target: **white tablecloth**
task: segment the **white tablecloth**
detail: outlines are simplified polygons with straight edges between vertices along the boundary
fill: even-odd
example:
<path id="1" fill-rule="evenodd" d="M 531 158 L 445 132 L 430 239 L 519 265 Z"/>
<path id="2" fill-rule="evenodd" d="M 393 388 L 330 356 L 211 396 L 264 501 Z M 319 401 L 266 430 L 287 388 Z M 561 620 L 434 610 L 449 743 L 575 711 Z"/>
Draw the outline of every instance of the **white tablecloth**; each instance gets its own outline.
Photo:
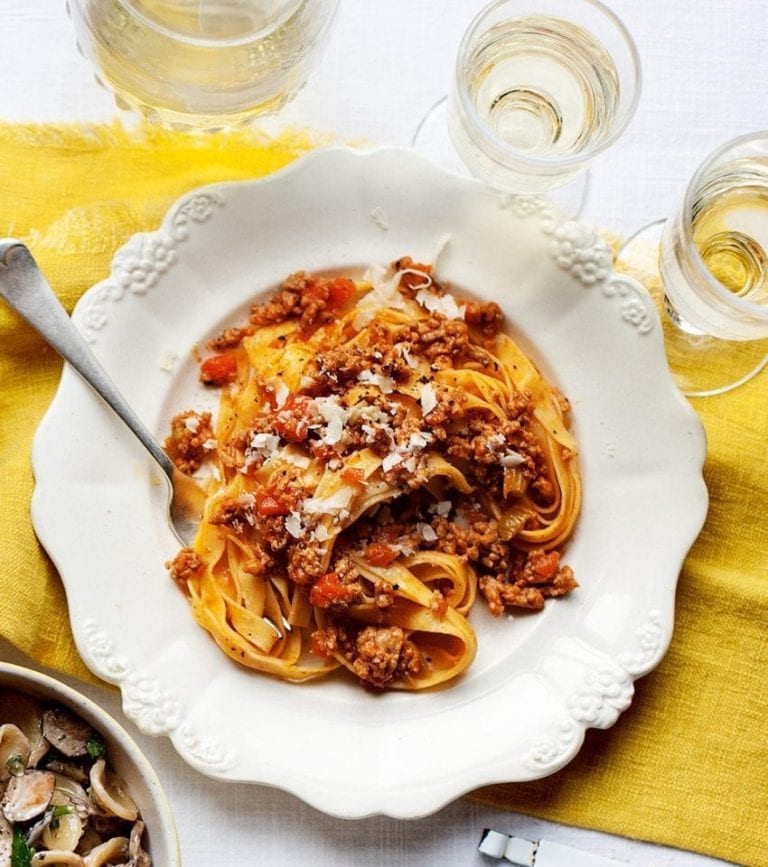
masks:
<path id="1" fill-rule="evenodd" d="M 638 114 L 622 140 L 594 163 L 584 218 L 624 234 L 675 210 L 693 168 L 718 144 L 741 133 L 768 128 L 768 58 L 764 37 L 768 29 L 768 4 L 763 0 L 608 0 L 635 36 L 644 66 L 644 90 Z M 83 690 L 121 720 L 134 735 L 160 774 L 175 811 L 186 865 L 200 867 L 241 864 L 358 867 L 365 865 L 463 865 L 489 863 L 474 851 L 484 826 L 526 837 L 555 839 L 633 865 L 697 867 L 723 863 L 712 859 L 493 810 L 460 800 L 429 819 L 407 822 L 378 818 L 351 822 L 328 818 L 282 792 L 254 786 L 224 785 L 199 776 L 180 761 L 166 741 L 145 738 L 123 717 L 116 694 L 87 686 Z M 375 142 L 409 144 L 420 119 L 445 92 L 458 40 L 483 0 L 343 0 L 337 28 L 320 70 L 284 114 L 284 120 Z M 63 0 L 0 0 L 0 82 L 0 120 L 110 120 L 116 112 L 110 96 L 95 84 L 90 68 L 76 51 Z M 0 642 L 0 659 L 24 663 L 15 650 Z M 13 214 L 0 215 L 0 236 L 13 224 Z"/>

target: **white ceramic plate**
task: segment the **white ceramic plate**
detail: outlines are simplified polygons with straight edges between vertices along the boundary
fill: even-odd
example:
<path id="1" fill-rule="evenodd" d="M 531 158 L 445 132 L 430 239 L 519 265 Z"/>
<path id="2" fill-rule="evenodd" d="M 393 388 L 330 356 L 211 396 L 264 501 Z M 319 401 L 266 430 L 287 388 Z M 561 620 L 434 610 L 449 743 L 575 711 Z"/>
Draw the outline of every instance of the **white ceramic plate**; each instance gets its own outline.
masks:
<path id="1" fill-rule="evenodd" d="M 704 522 L 707 498 L 701 474 L 705 445 L 699 420 L 671 383 L 664 360 L 660 329 L 651 301 L 635 282 L 612 273 L 609 249 L 587 226 L 559 220 L 542 198 L 501 199 L 473 181 L 449 175 L 407 150 L 387 148 L 361 153 L 339 148 L 316 152 L 267 180 L 208 187 L 186 196 L 171 209 L 158 232 L 137 235 L 115 255 L 111 278 L 87 291 L 73 317 L 116 382 L 158 438 L 166 435 L 170 417 L 181 409 L 209 405 L 213 397 L 200 391 L 192 348 L 245 315 L 250 303 L 293 271 L 361 268 L 407 255 L 430 262 L 442 236 L 451 238 L 439 259 L 438 275 L 459 290 L 501 303 L 512 331 L 571 399 L 584 483 L 583 513 L 566 555 L 582 587 L 536 616 L 492 619 L 479 604 L 471 617 L 479 638 L 479 655 L 466 676 L 447 689 L 425 694 L 371 694 L 345 678 L 296 686 L 235 667 L 193 621 L 187 603 L 163 569 L 178 547 L 165 522 L 152 466 L 132 437 L 68 367 L 35 441 L 33 459 L 37 483 L 32 510 L 36 531 L 63 576 L 77 645 L 91 671 L 121 687 L 126 714 L 147 734 L 169 736 L 182 757 L 201 772 L 220 779 L 265 783 L 288 790 L 325 812 L 351 818 L 380 812 L 398 817 L 419 817 L 482 783 L 531 780 L 562 768 L 578 751 L 587 727 L 610 727 L 631 701 L 634 680 L 657 665 L 672 637 L 675 584 L 683 558 Z"/>

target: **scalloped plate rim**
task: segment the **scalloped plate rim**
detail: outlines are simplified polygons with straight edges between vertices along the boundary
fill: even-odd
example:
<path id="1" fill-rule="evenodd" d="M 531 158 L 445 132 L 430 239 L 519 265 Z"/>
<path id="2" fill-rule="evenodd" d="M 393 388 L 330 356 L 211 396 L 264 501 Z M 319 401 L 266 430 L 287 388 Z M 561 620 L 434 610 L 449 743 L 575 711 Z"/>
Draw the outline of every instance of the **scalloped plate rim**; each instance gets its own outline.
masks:
<path id="1" fill-rule="evenodd" d="M 503 757 L 498 773 L 490 774 L 486 766 L 464 767 L 441 785 L 433 781 L 429 792 L 409 801 L 404 809 L 398 807 L 398 797 L 390 790 L 356 795 L 357 807 L 352 807 L 346 798 L 344 805 L 329 803 L 338 794 L 332 782 L 326 786 L 310 785 L 298 776 L 277 778 L 285 770 L 263 771 L 260 780 L 214 770 L 193 754 L 181 734 L 182 725 L 172 730 L 148 732 L 168 736 L 182 758 L 203 774 L 217 779 L 259 783 L 289 791 L 321 810 L 335 815 L 356 818 L 382 813 L 399 818 L 424 816 L 475 787 L 510 780 L 503 772 Z M 674 617 L 674 591 L 682 562 L 706 519 L 707 495 L 701 472 L 706 450 L 703 429 L 693 410 L 668 379 L 667 385 L 681 413 L 698 432 L 698 456 L 689 468 L 691 500 L 693 507 L 688 525 L 679 539 L 678 550 L 670 553 L 667 562 L 667 575 L 663 582 L 669 591 L 668 627 L 661 626 L 654 653 L 632 671 L 626 671 L 630 685 L 657 665 L 671 642 Z M 273 188 L 286 178 L 304 175 L 330 159 L 352 159 L 363 172 L 371 159 L 423 161 L 436 174 L 439 170 L 406 148 L 380 147 L 365 151 L 335 147 L 317 149 L 270 176 L 243 182 L 226 182 L 207 185 L 182 196 L 170 207 L 157 231 L 138 234 L 150 241 L 172 233 L 173 221 L 183 209 L 201 195 L 225 195 L 228 190 L 249 187 L 257 192 L 265 187 Z M 49 425 L 56 427 L 58 413 L 68 399 L 67 379 L 76 375 L 68 369 L 34 438 L 32 459 L 36 480 L 32 504 L 33 523 L 40 539 L 57 565 L 61 551 L 50 521 L 51 476 L 47 473 L 45 452 Z M 580 750 L 586 729 L 595 725 L 577 722 L 575 735 L 550 764 L 546 764 L 515 780 L 531 780 L 550 774 L 568 764 Z M 95 658 L 82 633 L 82 624 L 72 623 L 77 646 L 89 667 L 98 675 L 124 689 L 126 680 L 132 673 L 129 665 L 126 676 L 117 676 Z M 86 292 L 78 303 L 75 316 L 113 280 L 113 274 Z M 476 182 L 442 172 L 446 184 L 460 184 L 479 192 L 481 186 Z M 115 261 L 137 241 L 134 236 L 115 253 Z M 67 595 L 76 591 L 76 583 L 63 578 Z M 614 715 L 608 714 L 606 727 L 613 724 L 623 708 Z M 626 278 L 611 271 L 609 281 L 597 282 L 604 287 L 614 278 Z M 135 715 L 125 712 L 142 728 Z"/>

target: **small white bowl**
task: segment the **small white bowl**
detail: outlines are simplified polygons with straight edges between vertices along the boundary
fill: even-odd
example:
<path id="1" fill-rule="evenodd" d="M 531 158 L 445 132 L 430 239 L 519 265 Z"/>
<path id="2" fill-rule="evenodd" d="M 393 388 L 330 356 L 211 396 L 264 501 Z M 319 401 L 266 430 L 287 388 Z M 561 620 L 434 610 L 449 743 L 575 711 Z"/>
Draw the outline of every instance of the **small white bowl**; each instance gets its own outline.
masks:
<path id="1" fill-rule="evenodd" d="M 157 867 L 181 867 L 182 862 L 174 818 L 168 801 L 155 772 L 139 748 L 126 731 L 109 715 L 90 699 L 63 683 L 30 669 L 0 661 L 0 689 L 11 689 L 30 696 L 67 707 L 88 722 L 103 738 L 106 745 L 109 763 L 124 781 L 131 796 L 138 806 L 146 827 L 143 844 Z"/>

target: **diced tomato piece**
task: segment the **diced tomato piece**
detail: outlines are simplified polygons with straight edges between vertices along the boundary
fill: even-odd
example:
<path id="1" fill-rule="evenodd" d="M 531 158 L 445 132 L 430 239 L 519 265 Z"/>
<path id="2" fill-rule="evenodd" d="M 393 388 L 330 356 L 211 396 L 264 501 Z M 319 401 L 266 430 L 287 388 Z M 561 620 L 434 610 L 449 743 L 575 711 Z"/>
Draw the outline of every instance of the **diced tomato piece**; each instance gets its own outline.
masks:
<path id="1" fill-rule="evenodd" d="M 336 449 L 332 446 L 318 441 L 314 441 L 310 444 L 309 448 L 313 456 L 323 461 L 328 461 L 338 456 Z"/>
<path id="2" fill-rule="evenodd" d="M 361 484 L 365 478 L 365 472 L 362 468 L 352 467 L 345 467 L 340 474 L 340 478 L 345 482 L 352 484 Z"/>
<path id="3" fill-rule="evenodd" d="M 328 294 L 328 306 L 332 309 L 337 309 L 346 304 L 355 292 L 355 284 L 351 279 L 344 277 L 332 278 L 327 282 Z"/>
<path id="4" fill-rule="evenodd" d="M 311 604 L 323 608 L 327 608 L 336 603 L 342 602 L 348 599 L 350 594 L 349 588 L 340 583 L 338 574 L 334 572 L 329 572 L 324 575 L 314 583 L 311 589 L 309 599 Z"/>
<path id="5" fill-rule="evenodd" d="M 203 360 L 200 367 L 200 380 L 207 385 L 221 386 L 231 382 L 235 379 L 237 372 L 237 361 L 234 355 L 226 353 L 211 356 Z"/>
<path id="6" fill-rule="evenodd" d="M 270 490 L 260 490 L 256 495 L 256 507 L 258 514 L 265 517 L 289 514 L 290 510 L 287 505 Z"/>
<path id="7" fill-rule="evenodd" d="M 540 577 L 548 579 L 554 576 L 559 567 L 560 556 L 558 552 L 553 551 L 537 557 L 531 565 L 534 572 Z"/>
<path id="8" fill-rule="evenodd" d="M 304 395 L 291 395 L 277 414 L 275 421 L 275 428 L 278 434 L 287 440 L 297 443 L 305 442 L 309 434 L 308 413 L 310 398 Z"/>
<path id="9" fill-rule="evenodd" d="M 275 428 L 277 433 L 286 440 L 296 443 L 302 443 L 307 439 L 309 432 L 309 426 L 305 419 L 291 417 L 287 419 L 275 419 Z"/>
<path id="10" fill-rule="evenodd" d="M 366 558 L 368 562 L 375 566 L 380 566 L 384 567 L 390 564 L 398 555 L 396 550 L 388 544 L 381 542 L 374 542 L 366 547 Z"/>

